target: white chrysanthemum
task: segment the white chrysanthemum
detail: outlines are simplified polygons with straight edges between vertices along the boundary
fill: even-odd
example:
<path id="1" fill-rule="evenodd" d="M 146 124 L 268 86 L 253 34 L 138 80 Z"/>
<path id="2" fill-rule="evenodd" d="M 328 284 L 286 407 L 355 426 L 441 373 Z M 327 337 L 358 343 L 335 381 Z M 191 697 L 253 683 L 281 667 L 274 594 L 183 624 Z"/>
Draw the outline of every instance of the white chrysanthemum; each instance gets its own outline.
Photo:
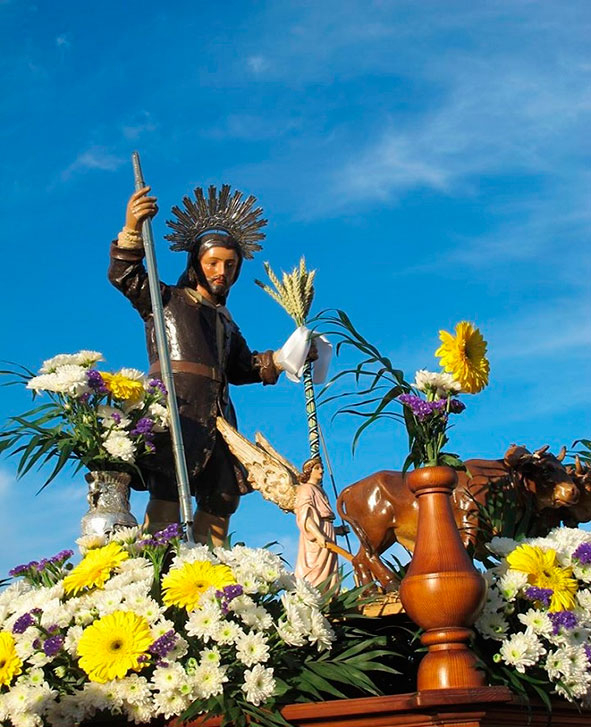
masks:
<path id="1" fill-rule="evenodd" d="M 161 692 L 170 692 L 176 690 L 186 679 L 186 674 L 182 666 L 177 663 L 171 663 L 166 666 L 156 667 L 152 678 L 152 682 L 157 689 Z"/>
<path id="2" fill-rule="evenodd" d="M 548 637 L 552 632 L 553 626 L 547 612 L 538 610 L 531 607 L 526 613 L 521 613 L 517 614 L 519 621 L 526 626 L 526 632 L 532 632 L 540 636 Z"/>
<path id="3" fill-rule="evenodd" d="M 415 376 L 415 388 L 423 392 L 430 391 L 434 391 L 437 398 L 442 398 L 446 397 L 450 394 L 457 394 L 461 392 L 461 385 L 451 374 L 443 372 L 430 372 L 426 370 L 418 370 Z"/>
<path id="4" fill-rule="evenodd" d="M 245 694 L 248 701 L 257 706 L 266 701 L 271 697 L 275 689 L 274 669 L 270 668 L 265 668 L 261 664 L 257 664 L 250 670 L 246 670 L 244 676 L 244 683 L 241 688 Z"/>
<path id="5" fill-rule="evenodd" d="M 239 612 L 239 616 L 243 623 L 248 626 L 259 631 L 269 630 L 273 625 L 273 620 L 270 614 L 261 606 L 255 606 L 249 609 L 244 609 Z"/>
<path id="6" fill-rule="evenodd" d="M 131 586 L 142 589 L 144 593 L 147 593 L 151 587 L 154 575 L 154 570 L 153 566 L 147 558 L 133 557 L 122 562 L 118 567 L 119 573 L 111 578 L 105 585 L 105 589 L 113 588 L 122 589 Z"/>
<path id="7" fill-rule="evenodd" d="M 135 381 L 141 381 L 143 382 L 146 378 L 145 374 L 141 371 L 137 369 L 128 367 L 124 367 L 117 373 L 121 376 Z"/>
<path id="8" fill-rule="evenodd" d="M 575 597 L 579 605 L 585 612 L 585 617 L 588 618 L 591 616 L 591 590 L 587 589 L 579 589 L 575 595 Z"/>
<path id="9" fill-rule="evenodd" d="M 151 633 L 154 640 L 156 640 L 170 631 L 175 630 L 175 626 L 173 622 L 164 618 L 159 621 L 151 626 Z"/>
<path id="10" fill-rule="evenodd" d="M 504 662 L 512 666 L 521 673 L 525 673 L 525 668 L 535 665 L 541 656 L 545 653 L 545 649 L 535 634 L 531 633 L 514 633 L 502 645 L 499 652 Z"/>
<path id="11" fill-rule="evenodd" d="M 79 550 L 82 555 L 85 555 L 88 551 L 105 545 L 107 540 L 105 535 L 93 535 L 80 536 L 75 542 L 78 546 Z"/>
<path id="12" fill-rule="evenodd" d="M 219 630 L 221 621 L 221 613 L 219 609 L 207 608 L 201 608 L 195 610 L 190 613 L 186 623 L 186 631 L 189 636 L 195 636 L 202 639 L 207 643 L 209 639 L 214 638 Z"/>
<path id="13" fill-rule="evenodd" d="M 585 542 L 591 542 L 591 534 L 588 532 L 579 528 L 557 527 L 550 531 L 545 540 L 547 544 L 546 546 L 554 549 L 557 551 L 559 559 L 563 565 L 569 565 L 572 561 L 572 553 L 576 550 L 578 546 Z"/>
<path id="14" fill-rule="evenodd" d="M 161 432 L 168 429 L 170 423 L 168 409 L 161 404 L 155 402 L 149 406 L 148 412 L 154 423 L 154 432 Z"/>
<path id="15" fill-rule="evenodd" d="M 257 607 L 256 601 L 251 597 L 245 594 L 236 597 L 231 600 L 228 605 L 228 609 L 233 612 L 239 615 L 247 611 L 251 611 Z"/>
<path id="16" fill-rule="evenodd" d="M 35 627 L 30 627 L 22 634 L 14 634 L 15 646 L 16 653 L 22 662 L 28 661 L 32 660 L 37 650 L 34 645 L 37 639 L 42 638 L 43 634 Z"/>
<path id="17" fill-rule="evenodd" d="M 78 397 L 90 391 L 86 374 L 86 369 L 81 366 L 71 364 L 62 366 L 54 373 L 32 378 L 27 384 L 27 388 L 35 390 L 44 390 L 58 393 L 67 394 L 74 397 Z"/>
<path id="18" fill-rule="evenodd" d="M 285 621 L 281 621 L 277 626 L 277 631 L 281 639 L 288 645 L 299 647 L 306 645 L 307 641 L 302 631 L 293 627 L 291 623 Z"/>
<path id="19" fill-rule="evenodd" d="M 103 445 L 108 453 L 115 458 L 123 461 L 132 463 L 135 459 L 136 447 L 135 443 L 125 434 L 115 429 L 107 435 L 104 440 Z"/>
<path id="20" fill-rule="evenodd" d="M 320 591 L 309 583 L 307 580 L 299 578 L 296 581 L 296 586 L 295 593 L 300 600 L 307 606 L 314 607 L 319 607 L 322 601 L 322 597 Z"/>
<path id="21" fill-rule="evenodd" d="M 151 624 L 152 624 L 162 617 L 163 613 L 159 604 L 152 598 L 146 595 L 134 595 L 129 598 L 125 597 L 125 605 L 138 615 L 142 616 Z"/>
<path id="22" fill-rule="evenodd" d="M 103 427 L 109 430 L 125 430 L 131 423 L 131 419 L 123 414 L 120 408 L 106 405 L 100 405 L 97 409 L 97 415 Z"/>
<path id="23" fill-rule="evenodd" d="M 316 644 L 319 651 L 322 650 L 330 649 L 335 637 L 334 632 L 328 621 L 321 612 L 317 610 L 313 610 L 311 614 L 311 626 L 309 638 L 310 643 Z"/>
<path id="24" fill-rule="evenodd" d="M 183 694 L 180 690 L 164 692 L 155 693 L 154 700 L 156 715 L 162 716 L 166 719 L 177 716 L 183 712 L 192 700 L 190 695 Z"/>
<path id="25" fill-rule="evenodd" d="M 174 661 L 178 661 L 188 653 L 188 642 L 183 638 L 177 634 L 177 638 L 173 647 L 168 653 L 166 658 Z"/>
<path id="26" fill-rule="evenodd" d="M 584 583 L 591 583 L 591 563 L 586 564 L 582 564 L 575 559 L 573 559 L 572 562 L 573 573 L 576 578 Z"/>
<path id="27" fill-rule="evenodd" d="M 215 647 L 203 649 L 200 654 L 200 664 L 219 665 L 221 662 L 221 656 L 219 650 Z"/>
<path id="28" fill-rule="evenodd" d="M 248 666 L 267 661 L 269 657 L 269 648 L 267 640 L 262 633 L 249 633 L 241 637 L 236 644 L 236 655 L 239 661 Z"/>
<path id="29" fill-rule="evenodd" d="M 64 648 L 71 656 L 75 657 L 78 655 L 77 650 L 77 646 L 81 636 L 84 630 L 83 626 L 76 625 L 69 628 L 66 634 L 64 642 Z"/>
<path id="30" fill-rule="evenodd" d="M 510 602 L 515 600 L 520 590 L 528 584 L 528 574 L 520 571 L 509 569 L 502 577 L 499 581 L 498 587 L 503 597 Z"/>
<path id="31" fill-rule="evenodd" d="M 151 704 L 151 690 L 147 679 L 143 676 L 136 674 L 131 674 L 123 678 L 117 680 L 117 690 L 122 700 L 130 704 L 147 707 Z"/>
<path id="32" fill-rule="evenodd" d="M 561 628 L 558 634 L 551 634 L 548 638 L 552 643 L 561 645 L 576 646 L 581 646 L 589 642 L 589 638 L 591 633 L 587 628 L 578 625 L 568 629 Z"/>
<path id="33" fill-rule="evenodd" d="M 235 644 L 245 633 L 238 624 L 232 621 L 222 620 L 219 624 L 217 630 L 214 632 L 212 637 L 214 641 L 221 645 L 228 645 Z"/>
<path id="34" fill-rule="evenodd" d="M 485 602 L 483 609 L 483 613 L 493 613 L 504 609 L 507 605 L 505 600 L 499 591 L 495 586 L 490 586 L 487 590 L 487 599 Z"/>
<path id="35" fill-rule="evenodd" d="M 129 544 L 134 543 L 144 536 L 145 530 L 143 525 L 139 525 L 134 527 L 125 527 L 119 528 L 111 532 L 109 539 L 110 542 L 117 542 L 123 544 Z"/>
<path id="36" fill-rule="evenodd" d="M 197 561 L 206 561 L 216 563 L 217 559 L 211 552 L 207 546 L 200 544 L 195 544 L 181 543 L 180 552 L 174 557 L 171 568 L 179 568 L 186 563 L 191 563 Z"/>
<path id="37" fill-rule="evenodd" d="M 99 361 L 104 361 L 103 354 L 95 351 L 83 350 L 75 354 L 59 354 L 51 358 L 44 361 L 40 371 L 41 374 L 46 374 L 54 372 L 59 368 L 66 365 L 77 365 L 87 367 Z"/>
<path id="38" fill-rule="evenodd" d="M 491 539 L 491 540 L 486 546 L 488 550 L 497 555 L 504 558 L 516 548 L 519 543 L 511 538 L 496 536 Z"/>
<path id="39" fill-rule="evenodd" d="M 196 668 L 194 673 L 195 687 L 198 696 L 203 699 L 218 695 L 223 693 L 223 684 L 229 681 L 225 673 L 225 670 L 216 664 L 209 662 L 202 662 Z"/>
<path id="40" fill-rule="evenodd" d="M 123 601 L 123 592 L 119 589 L 111 589 L 109 590 L 102 590 L 94 592 L 94 607 L 98 611 L 98 615 L 101 617 L 120 609 Z"/>

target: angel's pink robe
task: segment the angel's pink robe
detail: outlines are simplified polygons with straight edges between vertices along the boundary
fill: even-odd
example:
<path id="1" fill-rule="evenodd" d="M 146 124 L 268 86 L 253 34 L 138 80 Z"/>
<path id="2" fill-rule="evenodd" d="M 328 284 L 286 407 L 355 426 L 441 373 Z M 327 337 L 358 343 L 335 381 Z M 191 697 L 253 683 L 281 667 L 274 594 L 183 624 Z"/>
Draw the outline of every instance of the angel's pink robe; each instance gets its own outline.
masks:
<path id="1" fill-rule="evenodd" d="M 298 553 L 295 571 L 296 577 L 305 578 L 314 586 L 318 586 L 325 581 L 325 588 L 330 588 L 338 582 L 338 559 L 335 553 L 318 545 L 310 539 L 310 535 L 306 528 L 307 523 L 310 519 L 314 521 L 327 540 L 335 542 L 335 534 L 333 525 L 334 515 L 324 491 L 309 482 L 298 485 L 296 492 L 295 509 L 297 524 L 300 530 Z"/>

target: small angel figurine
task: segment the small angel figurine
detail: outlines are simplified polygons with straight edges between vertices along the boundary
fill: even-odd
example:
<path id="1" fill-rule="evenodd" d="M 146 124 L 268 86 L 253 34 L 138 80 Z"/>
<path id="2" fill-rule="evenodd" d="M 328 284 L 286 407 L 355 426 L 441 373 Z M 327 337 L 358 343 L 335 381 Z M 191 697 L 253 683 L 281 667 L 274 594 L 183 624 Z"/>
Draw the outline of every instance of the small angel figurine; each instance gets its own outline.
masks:
<path id="1" fill-rule="evenodd" d="M 301 473 L 287 460 L 275 450 L 260 433 L 256 434 L 256 445 L 244 437 L 223 418 L 218 418 L 217 426 L 232 453 L 247 470 L 247 479 L 254 489 L 260 491 L 264 498 L 273 502 L 286 511 L 295 513 L 300 535 L 295 575 L 306 579 L 313 585 L 328 590 L 338 583 L 338 558 L 333 548 L 341 552 L 336 544 L 333 523 L 335 517 L 322 486 L 323 468 L 320 458 L 316 457 L 305 461 Z"/>
<path id="2" fill-rule="evenodd" d="M 314 585 L 321 585 L 328 590 L 338 583 L 338 561 L 336 553 L 327 548 L 327 543 L 335 544 L 335 534 L 333 523 L 335 517 L 322 486 L 323 466 L 319 457 L 315 457 L 304 462 L 299 479 L 300 483 L 296 491 L 295 506 L 296 521 L 300 531 L 298 553 L 295 571 L 296 577 L 305 578 Z"/>

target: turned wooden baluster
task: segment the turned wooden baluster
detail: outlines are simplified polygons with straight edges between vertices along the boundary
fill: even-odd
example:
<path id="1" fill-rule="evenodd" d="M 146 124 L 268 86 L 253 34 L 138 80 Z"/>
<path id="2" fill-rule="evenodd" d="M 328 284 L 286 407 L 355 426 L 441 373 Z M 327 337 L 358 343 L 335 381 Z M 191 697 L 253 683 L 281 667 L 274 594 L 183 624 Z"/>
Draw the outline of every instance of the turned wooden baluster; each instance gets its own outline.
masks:
<path id="1" fill-rule="evenodd" d="M 408 486 L 418 499 L 419 516 L 417 538 L 413 557 L 400 589 L 400 596 L 405 609 L 410 618 L 426 631 L 420 639 L 429 650 L 419 665 L 417 689 L 422 690 L 481 686 L 485 684 L 484 673 L 476 668 L 476 658 L 467 645 L 472 633 L 470 628 L 481 611 L 486 592 L 486 581 L 476 570 L 461 541 L 452 513 L 450 497 L 457 482 L 456 471 L 448 467 L 426 467 L 407 473 L 406 480 Z"/>

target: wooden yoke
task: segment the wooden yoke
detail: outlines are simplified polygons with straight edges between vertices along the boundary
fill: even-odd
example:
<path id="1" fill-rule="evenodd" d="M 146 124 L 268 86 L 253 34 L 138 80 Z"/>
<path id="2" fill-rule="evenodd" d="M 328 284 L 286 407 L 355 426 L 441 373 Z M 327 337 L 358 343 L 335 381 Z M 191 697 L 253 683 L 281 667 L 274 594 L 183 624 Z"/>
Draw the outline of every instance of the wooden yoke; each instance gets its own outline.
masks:
<path id="1" fill-rule="evenodd" d="M 475 568 L 462 543 L 452 512 L 450 498 L 457 481 L 456 471 L 448 467 L 423 467 L 406 474 L 407 485 L 418 499 L 419 512 L 417 537 L 413 558 L 401 585 L 400 596 L 406 612 L 412 620 L 425 630 L 421 640 L 428 650 L 419 667 L 417 686 L 418 691 L 426 690 L 484 686 L 484 673 L 476 668 L 476 658 L 466 645 L 473 633 L 470 628 L 477 618 L 482 608 L 486 593 L 486 584 L 483 577 Z"/>

